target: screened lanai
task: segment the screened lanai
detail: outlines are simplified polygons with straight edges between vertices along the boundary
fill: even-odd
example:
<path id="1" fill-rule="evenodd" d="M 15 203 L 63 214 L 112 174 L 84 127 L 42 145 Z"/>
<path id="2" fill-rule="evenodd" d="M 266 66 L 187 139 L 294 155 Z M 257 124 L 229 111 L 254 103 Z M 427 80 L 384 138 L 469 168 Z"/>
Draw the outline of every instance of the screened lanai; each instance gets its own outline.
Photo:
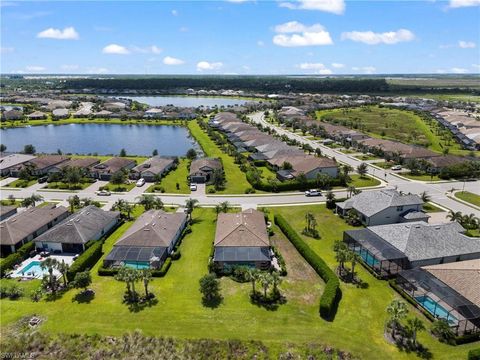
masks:
<path id="1" fill-rule="evenodd" d="M 446 320 L 457 335 L 462 335 L 479 332 L 480 330 L 480 307 L 472 302 L 427 271 L 421 268 L 417 268 L 410 270 L 406 270 L 399 273 L 397 279 L 397 283 L 402 289 L 406 293 L 410 296 L 425 310 L 436 318 Z"/>
<path id="2" fill-rule="evenodd" d="M 382 277 L 390 277 L 407 268 L 409 263 L 407 257 L 400 251 L 371 231 L 367 229 L 355 230 L 345 231 L 343 239 L 352 250 L 359 254 L 364 264 L 370 268 Z"/>
<path id="3" fill-rule="evenodd" d="M 159 268 L 163 263 L 167 255 L 167 247 L 147 247 L 125 246 L 114 246 L 111 252 L 106 257 L 104 261 L 104 267 L 119 267 L 126 266 L 139 269 L 146 268 Z"/>

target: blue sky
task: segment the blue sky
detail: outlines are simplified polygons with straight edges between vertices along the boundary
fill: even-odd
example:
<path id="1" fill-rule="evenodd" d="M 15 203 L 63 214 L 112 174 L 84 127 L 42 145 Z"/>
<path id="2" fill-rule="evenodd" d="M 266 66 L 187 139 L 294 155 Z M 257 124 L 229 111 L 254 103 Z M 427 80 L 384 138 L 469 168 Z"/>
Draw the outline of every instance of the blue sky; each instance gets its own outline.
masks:
<path id="1" fill-rule="evenodd" d="M 124 74 L 313 74 L 478 73 L 480 69 L 480 0 L 418 1 L 348 1 L 339 0 L 263 1 L 229 1 L 155 2 L 125 1 L 13 2 L 1 0 L 1 73 L 74 73 L 78 74 L 99 73 Z"/>

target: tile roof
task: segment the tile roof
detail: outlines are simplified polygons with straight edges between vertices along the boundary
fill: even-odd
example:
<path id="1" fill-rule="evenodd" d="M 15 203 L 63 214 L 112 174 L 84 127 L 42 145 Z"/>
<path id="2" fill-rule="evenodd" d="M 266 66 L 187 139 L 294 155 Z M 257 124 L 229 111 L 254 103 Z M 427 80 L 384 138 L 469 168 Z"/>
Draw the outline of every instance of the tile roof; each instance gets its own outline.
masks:
<path id="1" fill-rule="evenodd" d="M 21 154 L 9 154 L 11 155 L 7 155 L 0 158 L 0 170 L 4 170 L 9 168 L 12 167 L 17 166 L 31 160 L 35 159 L 35 156 L 31 155 Z"/>
<path id="2" fill-rule="evenodd" d="M 214 242 L 215 246 L 228 247 L 269 247 L 270 243 L 263 212 L 252 209 L 248 209 L 239 213 L 220 213 L 217 218 L 215 238 Z"/>

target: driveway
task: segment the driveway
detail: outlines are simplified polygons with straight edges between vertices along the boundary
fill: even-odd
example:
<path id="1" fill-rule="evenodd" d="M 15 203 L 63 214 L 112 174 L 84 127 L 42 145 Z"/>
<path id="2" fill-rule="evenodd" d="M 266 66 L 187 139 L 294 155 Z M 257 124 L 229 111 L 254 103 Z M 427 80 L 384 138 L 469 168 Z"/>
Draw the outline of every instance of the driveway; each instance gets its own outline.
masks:
<path id="1" fill-rule="evenodd" d="M 0 181 L 0 187 L 1 187 L 5 186 L 14 181 L 18 179 L 13 177 L 12 177 L 8 177 Z"/>

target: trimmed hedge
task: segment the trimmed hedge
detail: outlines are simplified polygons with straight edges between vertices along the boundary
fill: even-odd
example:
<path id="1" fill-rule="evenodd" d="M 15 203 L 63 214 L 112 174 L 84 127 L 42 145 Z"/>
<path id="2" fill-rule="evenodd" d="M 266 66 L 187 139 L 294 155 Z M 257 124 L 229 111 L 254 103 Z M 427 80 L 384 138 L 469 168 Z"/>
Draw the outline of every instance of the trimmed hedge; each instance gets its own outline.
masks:
<path id="1" fill-rule="evenodd" d="M 285 235 L 292 243 L 299 252 L 325 282 L 326 284 L 325 289 L 320 299 L 320 315 L 324 318 L 329 318 L 333 317 L 341 297 L 340 283 L 338 278 L 334 272 L 329 267 L 322 258 L 319 257 L 301 238 L 298 234 L 281 215 L 275 214 L 274 218 L 276 223 Z"/>
<path id="2" fill-rule="evenodd" d="M 92 268 L 96 264 L 103 254 L 102 247 L 104 241 L 98 240 L 82 253 L 74 262 L 71 266 L 67 273 L 67 277 L 68 281 L 73 281 L 75 277 L 76 273 L 84 271 Z"/>
<path id="3" fill-rule="evenodd" d="M 278 182 L 275 187 L 277 189 L 274 191 L 274 187 L 270 184 L 262 181 L 258 182 L 255 181 L 252 174 L 249 170 L 246 174 L 246 179 L 255 189 L 267 192 L 279 192 L 289 191 L 306 190 L 314 188 L 320 188 L 317 180 L 307 180 L 306 182 L 302 183 L 293 180 L 281 182 Z M 329 187 L 338 186 L 345 186 L 345 185 L 340 178 L 334 178 L 330 177 L 329 182 Z"/>
<path id="4" fill-rule="evenodd" d="M 17 250 L 18 251 L 9 255 L 1 261 L 0 266 L 0 276 L 2 277 L 17 264 L 21 263 L 24 260 L 29 257 L 30 253 L 35 249 L 35 244 L 33 241 L 29 241 Z"/>
<path id="5" fill-rule="evenodd" d="M 478 349 L 473 349 L 468 352 L 468 360 L 480 360 L 480 348 L 476 348 Z"/>

